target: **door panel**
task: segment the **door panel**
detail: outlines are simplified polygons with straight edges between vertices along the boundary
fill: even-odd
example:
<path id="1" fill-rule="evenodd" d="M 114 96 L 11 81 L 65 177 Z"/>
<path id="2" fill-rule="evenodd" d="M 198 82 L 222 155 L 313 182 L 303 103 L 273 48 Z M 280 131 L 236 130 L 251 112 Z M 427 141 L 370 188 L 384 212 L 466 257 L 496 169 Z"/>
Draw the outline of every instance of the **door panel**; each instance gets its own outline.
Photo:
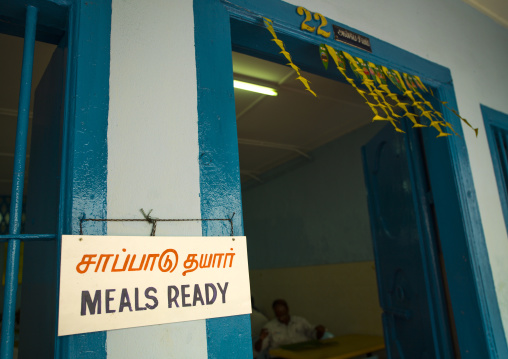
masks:
<path id="1" fill-rule="evenodd" d="M 436 235 L 428 202 L 430 191 L 426 183 L 425 170 L 419 140 L 414 129 L 406 129 L 406 135 L 397 134 L 390 126 L 385 126 L 363 149 L 363 156 L 366 181 L 380 300 L 383 311 L 383 321 L 387 350 L 390 358 L 422 359 L 429 358 L 454 358 L 449 326 L 436 244 Z"/>

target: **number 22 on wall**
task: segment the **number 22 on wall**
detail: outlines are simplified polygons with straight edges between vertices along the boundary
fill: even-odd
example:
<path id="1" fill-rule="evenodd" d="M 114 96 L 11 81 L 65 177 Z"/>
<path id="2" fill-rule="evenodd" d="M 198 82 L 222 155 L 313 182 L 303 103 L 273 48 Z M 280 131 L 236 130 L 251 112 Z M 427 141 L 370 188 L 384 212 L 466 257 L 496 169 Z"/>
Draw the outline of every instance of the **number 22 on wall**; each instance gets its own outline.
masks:
<path id="1" fill-rule="evenodd" d="M 312 13 L 306 9 L 300 6 L 296 9 L 298 14 L 305 17 L 301 24 L 301 30 L 312 32 L 316 31 L 316 27 L 310 26 L 307 23 L 312 20 Z M 331 33 L 323 30 L 322 28 L 326 26 L 327 22 L 326 18 L 322 15 L 318 13 L 314 13 L 313 16 L 315 20 L 320 20 L 320 24 L 317 29 L 317 34 L 327 38 L 331 35 Z"/>

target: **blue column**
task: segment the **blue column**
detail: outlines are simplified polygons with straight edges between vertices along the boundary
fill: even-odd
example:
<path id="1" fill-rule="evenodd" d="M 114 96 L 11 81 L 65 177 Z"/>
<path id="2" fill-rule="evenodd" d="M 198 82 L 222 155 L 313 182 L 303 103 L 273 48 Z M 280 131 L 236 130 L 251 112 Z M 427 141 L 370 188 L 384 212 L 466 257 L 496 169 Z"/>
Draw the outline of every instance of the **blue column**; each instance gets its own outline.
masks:
<path id="1" fill-rule="evenodd" d="M 27 7 L 24 47 L 18 113 L 13 177 L 10 214 L 9 233 L 15 235 L 20 234 L 22 211 L 22 206 L 26 155 L 30 105 L 32 75 L 37 18 L 38 9 L 32 6 Z M 7 254 L 6 277 L 5 281 L 3 315 L 0 356 L 1 359 L 11 359 L 13 355 L 16 300 L 19 265 L 19 256 L 21 243 L 19 239 L 9 239 Z"/>

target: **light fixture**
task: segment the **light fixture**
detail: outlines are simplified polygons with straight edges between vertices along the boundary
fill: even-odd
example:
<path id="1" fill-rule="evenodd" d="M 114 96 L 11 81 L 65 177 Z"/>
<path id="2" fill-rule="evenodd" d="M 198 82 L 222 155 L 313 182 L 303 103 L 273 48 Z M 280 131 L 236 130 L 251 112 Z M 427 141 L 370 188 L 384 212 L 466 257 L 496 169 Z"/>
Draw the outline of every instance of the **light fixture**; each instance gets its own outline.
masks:
<path id="1" fill-rule="evenodd" d="M 245 90 L 253 92 L 267 95 L 272 96 L 277 96 L 278 94 L 276 90 L 272 88 L 257 85 L 241 81 L 235 80 L 234 81 L 234 88 L 242 89 Z"/>

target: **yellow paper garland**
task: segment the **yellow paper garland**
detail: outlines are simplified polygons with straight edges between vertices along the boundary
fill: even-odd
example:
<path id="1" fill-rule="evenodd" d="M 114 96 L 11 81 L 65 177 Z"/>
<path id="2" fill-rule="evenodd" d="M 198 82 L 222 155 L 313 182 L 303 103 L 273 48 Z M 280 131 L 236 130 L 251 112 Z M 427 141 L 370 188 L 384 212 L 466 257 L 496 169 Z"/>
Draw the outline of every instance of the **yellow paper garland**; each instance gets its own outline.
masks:
<path id="1" fill-rule="evenodd" d="M 324 44 L 339 71 L 346 80 L 364 100 L 374 114 L 373 121 L 389 121 L 397 132 L 405 133 L 397 125 L 399 116 L 394 110 L 397 106 L 404 111 L 403 117 L 407 118 L 413 123 L 413 127 L 428 127 L 416 120 L 424 117 L 430 121 L 429 125 L 438 131 L 438 137 L 444 137 L 452 135 L 442 129 L 447 128 L 454 134 L 458 135 L 451 124 L 444 119 L 443 114 L 434 109 L 432 105 L 418 90 L 419 88 L 433 97 L 470 127 L 478 136 L 478 129 L 472 127 L 470 123 L 462 117 L 453 109 L 447 106 L 447 102 L 441 101 L 435 97 L 431 90 L 426 88 L 418 76 L 404 73 L 382 66 L 378 70 L 378 65 L 367 63 L 361 58 L 352 56 L 345 51 L 341 51 L 343 58 L 347 59 L 352 70 L 361 79 L 361 83 L 366 87 L 369 92 L 364 91 L 357 86 L 354 79 L 347 77 L 346 62 L 339 58 L 339 52 L 329 45 Z M 265 26 L 271 34 L 275 43 L 281 49 L 280 53 L 289 61 L 286 65 L 292 68 L 299 75 L 295 78 L 300 81 L 310 93 L 317 97 L 316 93 L 310 88 L 310 81 L 303 77 L 298 66 L 293 63 L 290 53 L 285 48 L 283 41 L 278 39 L 274 29 L 272 20 L 263 17 Z M 391 92 L 388 85 L 382 82 L 376 71 L 381 72 L 401 90 L 404 96 L 412 101 L 411 105 L 419 111 L 419 115 L 410 112 L 407 108 L 408 104 L 400 101 L 396 93 Z M 386 97 L 390 98 L 394 104 L 387 101 Z M 375 67 L 374 73 L 369 71 Z M 372 97 L 372 101 L 367 96 Z"/>
<path id="2" fill-rule="evenodd" d="M 293 62 L 290 54 L 286 50 L 283 41 L 277 38 L 277 36 L 273 28 L 273 24 L 272 20 L 264 17 L 264 23 L 269 32 L 271 33 L 273 38 L 272 40 L 278 45 L 281 50 L 281 52 L 289 62 L 289 63 L 285 64 L 289 66 L 299 75 L 296 79 L 300 81 L 305 87 L 307 91 L 308 91 L 316 97 L 317 97 L 316 93 L 310 88 L 309 81 L 301 75 L 300 70 Z"/>

